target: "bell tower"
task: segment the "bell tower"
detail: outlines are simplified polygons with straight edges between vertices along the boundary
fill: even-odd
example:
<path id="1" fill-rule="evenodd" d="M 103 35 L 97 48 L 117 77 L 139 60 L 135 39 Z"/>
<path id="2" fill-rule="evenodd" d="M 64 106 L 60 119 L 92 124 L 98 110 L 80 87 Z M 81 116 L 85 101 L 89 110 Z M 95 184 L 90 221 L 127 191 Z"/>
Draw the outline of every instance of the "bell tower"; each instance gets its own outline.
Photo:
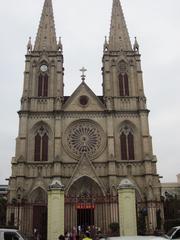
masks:
<path id="1" fill-rule="evenodd" d="M 140 103 L 145 110 L 145 102 L 143 86 L 142 78 L 142 74 L 139 50 L 138 44 L 136 39 L 133 49 L 131 44 L 129 35 L 120 1 L 118 0 L 113 0 L 112 14 L 110 30 L 109 41 L 108 42 L 106 37 L 104 45 L 103 64 L 103 93 L 104 97 L 110 97 L 115 110 L 119 110 L 122 108 L 120 106 L 122 101 L 127 101 L 132 102 L 136 101 L 137 97 L 141 97 Z"/>
<path id="2" fill-rule="evenodd" d="M 114 129 L 114 133 L 108 136 L 111 148 L 115 145 L 114 152 L 116 167 L 119 165 L 121 169 L 125 163 L 128 178 L 137 180 L 143 194 L 143 200 L 146 204 L 147 216 L 149 227 L 154 229 L 156 225 L 156 220 L 151 217 L 151 212 L 157 213 L 160 208 L 160 204 L 155 211 L 151 206 L 156 202 L 160 202 L 160 183 L 156 168 L 157 157 L 153 155 L 152 140 L 149 130 L 149 123 L 148 119 L 149 111 L 146 105 L 146 98 L 144 93 L 143 80 L 143 76 L 141 66 L 141 56 L 139 50 L 139 45 L 136 38 L 132 47 L 120 0 L 113 0 L 112 13 L 109 40 L 105 38 L 103 57 L 102 59 L 103 65 L 102 69 L 103 79 L 103 96 L 105 100 L 108 113 L 112 115 Z M 138 166 L 143 166 L 142 173 Z M 133 170 L 134 164 L 137 164 L 137 168 Z M 142 175 L 139 179 L 139 175 L 140 171 Z M 147 230 L 151 233 L 152 229 Z M 114 126 L 118 126 L 119 123 L 119 129 Z M 123 169 L 121 173 L 123 176 Z"/>
<path id="3" fill-rule="evenodd" d="M 34 46 L 30 37 L 27 46 L 27 51 L 25 64 L 23 92 L 21 100 L 21 108 L 19 112 L 19 132 L 16 141 L 16 151 L 15 156 L 12 160 L 12 174 L 9 181 L 10 191 L 9 200 L 18 199 L 18 195 L 21 199 L 28 199 L 28 193 L 24 190 L 33 183 L 34 187 L 39 190 L 40 193 L 44 191 L 45 187 L 46 181 L 42 179 L 50 175 L 50 169 L 54 168 L 55 154 L 57 154 L 52 145 L 56 143 L 53 137 L 54 121 L 55 121 L 54 112 L 60 112 L 62 108 L 62 103 L 64 96 L 64 87 L 63 78 L 64 74 L 63 61 L 63 47 L 61 43 L 61 38 L 57 41 L 56 36 L 52 4 L 52 0 L 45 0 L 38 30 Z M 43 192 L 44 196 L 40 196 L 43 203 L 46 203 L 46 198 Z M 37 179 L 41 179 L 39 184 Z"/>
<path id="4" fill-rule="evenodd" d="M 63 48 L 61 42 L 61 37 L 57 43 L 54 20 L 52 4 L 52 0 L 45 0 L 41 18 L 36 38 L 34 48 L 32 45 L 30 37 L 27 47 L 27 51 L 25 68 L 24 79 L 24 85 L 21 109 L 22 113 L 24 111 L 28 112 L 33 111 L 52 111 L 61 109 L 61 103 L 64 93 L 63 74 L 64 76 L 63 61 Z"/>

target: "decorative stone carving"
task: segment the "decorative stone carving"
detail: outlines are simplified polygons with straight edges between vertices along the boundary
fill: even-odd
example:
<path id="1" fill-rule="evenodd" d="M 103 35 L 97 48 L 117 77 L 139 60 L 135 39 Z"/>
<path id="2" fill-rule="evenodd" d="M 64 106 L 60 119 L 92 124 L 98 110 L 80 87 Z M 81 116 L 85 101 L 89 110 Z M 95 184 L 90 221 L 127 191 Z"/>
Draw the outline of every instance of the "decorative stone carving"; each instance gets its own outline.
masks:
<path id="1" fill-rule="evenodd" d="M 118 187 L 118 189 L 127 188 L 135 188 L 134 184 L 128 179 L 126 178 L 122 180 Z"/>
<path id="2" fill-rule="evenodd" d="M 66 151 L 70 156 L 78 160 L 82 157 L 81 156 L 85 154 L 88 159 L 94 159 L 100 155 L 104 149 L 105 147 L 106 141 L 105 134 L 102 128 L 96 123 L 92 121 L 88 120 L 83 120 L 81 121 L 76 121 L 71 124 L 66 130 L 63 137 L 63 144 Z"/>
<path id="3" fill-rule="evenodd" d="M 121 60 L 119 63 L 119 70 L 121 73 L 125 73 L 127 70 L 127 65 L 125 61 Z"/>
<path id="4" fill-rule="evenodd" d="M 104 100 L 106 104 L 107 110 L 111 111 L 113 108 L 113 104 L 112 97 L 105 97 Z"/>
<path id="5" fill-rule="evenodd" d="M 31 37 L 29 37 L 29 40 L 27 46 L 27 54 L 30 54 L 31 53 L 33 48 L 32 45 L 31 41 Z"/>
<path id="6" fill-rule="evenodd" d="M 138 53 L 139 53 L 139 45 L 136 37 L 135 36 L 135 41 L 133 46 L 133 50 Z"/>
<path id="7" fill-rule="evenodd" d="M 49 190 L 59 190 L 63 191 L 64 190 L 64 186 L 61 182 L 60 180 L 54 179 L 53 181 L 49 186 Z"/>

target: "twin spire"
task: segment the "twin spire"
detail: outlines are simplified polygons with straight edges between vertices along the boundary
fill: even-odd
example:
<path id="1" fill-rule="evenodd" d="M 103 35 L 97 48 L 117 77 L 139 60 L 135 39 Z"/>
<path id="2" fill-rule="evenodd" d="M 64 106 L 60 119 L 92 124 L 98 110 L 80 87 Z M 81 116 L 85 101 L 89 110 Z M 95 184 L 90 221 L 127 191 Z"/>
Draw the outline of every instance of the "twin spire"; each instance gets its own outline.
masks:
<path id="1" fill-rule="evenodd" d="M 111 51 L 122 51 L 120 50 L 130 51 L 133 49 L 132 48 L 127 28 L 122 8 L 120 2 L 120 0 L 113 0 L 113 2 L 111 24 L 108 49 Z M 56 51 L 58 48 L 58 44 L 57 44 L 55 27 L 54 20 L 53 9 L 52 4 L 52 0 L 45 0 L 42 13 L 38 31 L 35 43 L 34 50 L 37 51 L 47 50 L 48 51 Z"/>
<path id="2" fill-rule="evenodd" d="M 54 17 L 53 13 L 52 0 L 45 0 L 42 13 L 38 31 L 35 43 L 34 50 L 37 51 L 45 50 L 52 51 L 56 51 L 57 49 L 56 31 L 55 30 Z"/>
<path id="3" fill-rule="evenodd" d="M 120 50 L 128 51 L 132 51 L 132 47 L 129 36 L 128 31 L 125 20 L 120 0 L 113 0 L 112 14 L 110 31 L 109 42 L 109 50 L 112 51 L 122 51 Z"/>

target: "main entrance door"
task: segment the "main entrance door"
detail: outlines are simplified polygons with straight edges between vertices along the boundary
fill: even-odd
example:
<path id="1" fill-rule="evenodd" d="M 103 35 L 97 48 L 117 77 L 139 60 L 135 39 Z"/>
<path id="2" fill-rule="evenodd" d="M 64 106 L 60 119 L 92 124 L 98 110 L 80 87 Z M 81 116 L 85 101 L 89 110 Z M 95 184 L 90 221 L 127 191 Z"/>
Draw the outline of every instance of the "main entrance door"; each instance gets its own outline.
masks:
<path id="1" fill-rule="evenodd" d="M 85 226 L 90 226 L 94 225 L 94 209 L 77 209 L 77 224 L 78 226 L 82 226 L 87 227 Z"/>

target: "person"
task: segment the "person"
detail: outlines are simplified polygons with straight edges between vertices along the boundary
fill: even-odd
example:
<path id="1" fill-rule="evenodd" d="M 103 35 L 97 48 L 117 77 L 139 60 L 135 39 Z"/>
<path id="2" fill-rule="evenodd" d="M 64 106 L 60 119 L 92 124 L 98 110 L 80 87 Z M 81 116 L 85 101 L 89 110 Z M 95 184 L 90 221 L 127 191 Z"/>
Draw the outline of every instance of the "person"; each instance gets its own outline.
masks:
<path id="1" fill-rule="evenodd" d="M 65 234 L 65 240 L 69 240 L 70 238 L 70 234 L 71 233 L 67 232 Z"/>
<path id="2" fill-rule="evenodd" d="M 61 235 L 57 238 L 60 240 L 65 240 L 65 237 L 62 235 Z"/>
<path id="3" fill-rule="evenodd" d="M 90 231 L 92 239 L 95 239 L 97 234 L 96 228 L 93 224 L 93 226 L 91 226 Z"/>
<path id="4" fill-rule="evenodd" d="M 84 236 L 83 240 L 92 240 L 91 236 L 90 238 L 90 233 L 89 232 L 85 232 L 85 238 Z"/>
<path id="5" fill-rule="evenodd" d="M 38 229 L 35 228 L 34 231 L 34 239 L 37 240 L 41 240 L 41 236 L 38 230 Z"/>
<path id="6" fill-rule="evenodd" d="M 72 232 L 72 240 L 76 240 L 77 232 L 76 227 L 74 225 Z"/>

